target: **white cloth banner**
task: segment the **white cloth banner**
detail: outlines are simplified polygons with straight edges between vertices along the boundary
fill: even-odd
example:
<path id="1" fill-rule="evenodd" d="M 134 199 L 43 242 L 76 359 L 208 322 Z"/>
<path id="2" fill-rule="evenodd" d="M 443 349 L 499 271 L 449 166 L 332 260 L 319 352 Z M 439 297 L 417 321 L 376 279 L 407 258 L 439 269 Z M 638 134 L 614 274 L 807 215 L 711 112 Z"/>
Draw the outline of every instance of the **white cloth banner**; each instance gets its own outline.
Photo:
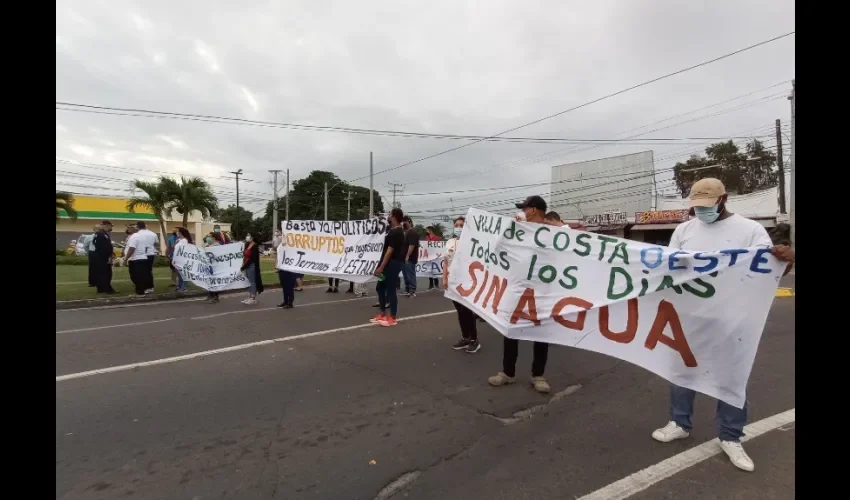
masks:
<path id="1" fill-rule="evenodd" d="M 558 344 L 603 353 L 641 366 L 677 385 L 696 390 L 742 409 L 746 399 L 746 387 L 766 319 L 785 265 L 773 257 L 768 248 L 730 249 L 714 252 L 688 252 L 562 227 L 517 222 L 509 218 L 470 208 L 449 273 L 447 297 L 465 304 L 506 337 Z"/>
<path id="2" fill-rule="evenodd" d="M 417 264 L 416 265 L 416 277 L 439 278 L 442 274 L 444 260 L 444 256 L 446 241 L 420 241 L 420 246 Z"/>
<path id="3" fill-rule="evenodd" d="M 208 247 L 202 247 L 186 243 L 177 245 L 174 250 L 172 264 L 179 273 L 184 281 L 191 282 L 204 289 L 213 292 L 226 290 L 247 288 L 249 284 L 244 272 L 242 271 L 244 242 Z"/>
<path id="4" fill-rule="evenodd" d="M 362 284 L 375 278 L 374 274 L 382 255 L 384 239 L 390 227 L 385 217 L 364 220 L 350 221 L 282 221 L 281 226 L 285 245 L 277 250 L 277 268 L 296 273 L 337 278 Z"/>

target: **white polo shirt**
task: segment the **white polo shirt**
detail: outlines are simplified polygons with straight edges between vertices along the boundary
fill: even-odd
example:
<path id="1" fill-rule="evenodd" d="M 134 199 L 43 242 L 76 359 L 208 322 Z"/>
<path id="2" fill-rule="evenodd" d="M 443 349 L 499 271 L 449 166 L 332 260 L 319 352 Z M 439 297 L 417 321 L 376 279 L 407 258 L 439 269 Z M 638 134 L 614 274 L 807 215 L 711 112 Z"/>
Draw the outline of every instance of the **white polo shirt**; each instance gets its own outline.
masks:
<path id="1" fill-rule="evenodd" d="M 156 255 L 156 249 L 158 241 L 157 234 L 147 229 L 141 229 L 136 233 L 142 238 L 145 249 L 145 255 L 150 257 Z"/>

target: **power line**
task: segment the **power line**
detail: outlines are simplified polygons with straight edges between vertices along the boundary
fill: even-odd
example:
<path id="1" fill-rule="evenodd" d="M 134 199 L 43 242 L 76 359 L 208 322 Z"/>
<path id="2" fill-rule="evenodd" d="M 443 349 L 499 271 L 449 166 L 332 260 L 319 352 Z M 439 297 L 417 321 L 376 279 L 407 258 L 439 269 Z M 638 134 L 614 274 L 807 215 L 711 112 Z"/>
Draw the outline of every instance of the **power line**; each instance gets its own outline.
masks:
<path id="1" fill-rule="evenodd" d="M 447 134 L 439 134 L 403 131 L 364 129 L 330 126 L 315 126 L 251 120 L 211 115 L 198 115 L 183 113 L 140 109 L 118 108 L 56 101 L 56 105 L 73 106 L 73 108 L 57 107 L 56 110 L 132 117 L 163 118 L 215 123 L 324 132 L 336 132 L 354 134 L 410 138 L 459 140 L 522 143 L 553 144 L 565 143 L 582 144 L 605 143 L 632 144 L 628 139 L 591 139 L 569 138 L 505 137 Z M 641 140 L 651 143 L 696 140 L 716 140 L 721 138 L 707 137 L 646 138 Z M 635 145 L 645 144 L 641 142 Z"/>
<path id="2" fill-rule="evenodd" d="M 792 31 L 720 56 L 661 76 L 595 99 L 567 109 L 524 124 L 487 137 L 494 138 L 562 115 L 645 86 L 727 58 L 792 35 L 796 32 Z M 471 142 L 403 164 L 373 173 L 376 175 L 395 170 L 474 145 L 487 139 L 482 139 Z M 366 177 L 360 177 L 347 182 L 353 182 Z"/>

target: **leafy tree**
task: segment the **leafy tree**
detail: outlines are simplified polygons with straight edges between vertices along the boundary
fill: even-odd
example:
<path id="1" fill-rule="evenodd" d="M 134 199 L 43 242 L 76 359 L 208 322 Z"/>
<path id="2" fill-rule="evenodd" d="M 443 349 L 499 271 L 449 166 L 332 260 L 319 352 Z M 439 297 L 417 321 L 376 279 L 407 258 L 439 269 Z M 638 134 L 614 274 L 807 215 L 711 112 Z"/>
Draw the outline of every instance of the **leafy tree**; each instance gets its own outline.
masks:
<path id="1" fill-rule="evenodd" d="M 419 236 L 421 241 L 425 241 L 426 236 L 427 234 L 424 226 L 420 224 L 415 224 L 414 226 L 414 230 L 416 231 Z"/>
<path id="2" fill-rule="evenodd" d="M 189 215 L 194 211 L 199 211 L 204 218 L 211 218 L 218 212 L 218 199 L 213 193 L 209 184 L 200 177 L 181 177 L 180 182 L 168 177 L 160 177 L 160 183 L 162 188 L 167 195 L 169 199 L 165 212 L 170 217 L 175 209 L 183 215 L 182 226 L 187 227 Z"/>
<path id="3" fill-rule="evenodd" d="M 433 230 L 433 233 L 437 236 L 442 240 L 446 239 L 445 238 L 445 229 L 441 223 L 437 222 L 430 224 Z"/>
<path id="4" fill-rule="evenodd" d="M 128 211 L 132 213 L 138 208 L 147 208 L 153 212 L 160 224 L 160 242 L 161 250 L 165 250 L 163 246 L 165 244 L 167 231 L 164 215 L 171 200 L 171 194 L 164 188 L 163 180 L 168 179 L 161 176 L 158 182 L 149 182 L 136 180 L 133 186 L 147 195 L 146 197 L 133 197 L 129 199 L 126 206 Z"/>
<path id="5" fill-rule="evenodd" d="M 70 219 L 76 220 L 78 215 L 77 212 L 74 208 L 74 202 L 73 195 L 70 193 L 62 191 L 56 191 L 56 224 L 58 225 L 60 218 L 60 212 L 63 211 L 67 214 Z"/>
<path id="6" fill-rule="evenodd" d="M 219 221 L 231 224 L 231 232 L 233 241 L 240 241 L 248 233 L 254 235 L 259 232 L 254 224 L 253 213 L 240 206 L 238 209 L 235 205 L 231 204 L 226 209 L 220 209 L 217 216 Z M 264 241 L 259 239 L 259 234 L 257 234 L 257 241 Z"/>
<path id="7" fill-rule="evenodd" d="M 762 142 L 755 139 L 746 145 L 746 153 L 742 153 L 732 140 L 713 144 L 705 148 L 706 156 L 694 155 L 686 161 L 676 163 L 673 169 L 677 189 L 683 197 L 688 196 L 691 187 L 697 180 L 708 177 L 718 178 L 723 182 L 728 192 L 733 193 L 744 194 L 773 187 L 778 184 L 778 172 L 776 168 L 776 154 L 765 148 Z"/>
<path id="8" fill-rule="evenodd" d="M 328 203 L 328 219 L 333 220 L 348 220 L 348 208 L 347 193 L 351 194 L 351 207 L 350 216 L 351 220 L 369 219 L 369 189 L 352 185 L 340 180 L 334 173 L 316 170 L 311 172 L 307 177 L 294 182 L 289 194 L 290 198 L 289 208 L 291 220 L 320 220 L 324 218 L 324 185 L 326 181 L 329 190 Z M 256 220 L 255 231 L 271 231 L 273 204 L 270 200 L 266 207 L 265 214 Z M 278 198 L 278 221 L 286 220 L 286 196 Z M 375 213 L 383 213 L 384 206 L 379 193 L 374 191 Z"/>

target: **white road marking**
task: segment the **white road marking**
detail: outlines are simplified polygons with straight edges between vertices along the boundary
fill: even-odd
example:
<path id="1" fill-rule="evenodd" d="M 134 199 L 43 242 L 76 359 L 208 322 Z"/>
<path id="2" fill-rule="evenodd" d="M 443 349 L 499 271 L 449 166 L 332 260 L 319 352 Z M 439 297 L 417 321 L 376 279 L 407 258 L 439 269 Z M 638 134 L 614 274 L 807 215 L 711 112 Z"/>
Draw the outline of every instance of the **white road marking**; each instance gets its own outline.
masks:
<path id="1" fill-rule="evenodd" d="M 56 334 L 62 334 L 78 332 L 97 330 L 135 326 L 171 321 L 178 318 L 166 318 L 168 319 L 163 319 L 137 322 L 122 324 L 91 327 L 57 331 Z"/>
<path id="2" fill-rule="evenodd" d="M 621 500 L 647 489 L 653 485 L 703 461 L 723 452 L 719 446 L 719 442 L 716 438 L 642 470 L 587 495 L 580 497 L 579 500 Z M 795 408 L 745 426 L 744 431 L 746 435 L 741 439 L 744 442 L 781 427 L 795 422 Z"/>
<path id="3" fill-rule="evenodd" d="M 64 375 L 55 377 L 57 382 L 116 372 L 132 370 L 137 368 L 177 362 L 218 354 L 242 350 L 255 347 L 297 340 L 334 333 L 349 331 L 374 326 L 380 328 L 380 326 L 370 323 L 362 324 L 325 330 L 303 334 L 243 344 L 222 348 L 155 360 L 111 367 Z M 398 319 L 399 322 L 421 319 L 452 313 L 456 311 L 453 309 L 444 311 L 413 316 Z"/>
<path id="4" fill-rule="evenodd" d="M 249 309 L 223 312 L 214 314 L 189 318 L 192 320 L 199 320 L 212 318 L 234 314 L 268 311 L 280 309 L 279 307 L 275 306 L 276 307 L 271 307 L 255 309 Z M 360 297 L 362 298 L 357 298 L 338 300 L 309 303 L 298 305 L 299 308 L 304 307 L 328 304 L 344 303 L 353 301 L 362 300 L 367 297 Z"/>

